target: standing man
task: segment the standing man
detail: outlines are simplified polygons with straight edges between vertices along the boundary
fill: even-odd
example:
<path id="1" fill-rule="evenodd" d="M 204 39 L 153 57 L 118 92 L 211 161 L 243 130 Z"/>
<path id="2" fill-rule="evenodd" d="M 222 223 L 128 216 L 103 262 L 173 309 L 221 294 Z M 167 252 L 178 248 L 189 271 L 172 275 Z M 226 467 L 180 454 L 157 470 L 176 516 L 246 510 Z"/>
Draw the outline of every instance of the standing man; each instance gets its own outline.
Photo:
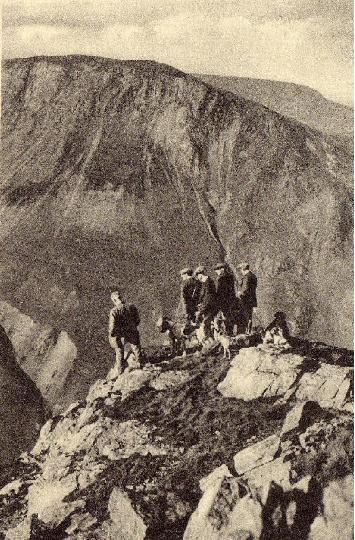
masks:
<path id="1" fill-rule="evenodd" d="M 198 279 L 200 283 L 200 291 L 197 308 L 196 321 L 201 323 L 200 330 L 201 328 L 201 342 L 213 341 L 213 337 L 211 325 L 216 312 L 216 292 L 213 280 L 206 274 L 206 270 L 203 266 L 199 266 L 195 272 L 196 279 Z"/>
<path id="2" fill-rule="evenodd" d="M 252 321 L 253 311 L 254 307 L 257 307 L 256 288 L 257 288 L 257 278 L 255 274 L 251 272 L 249 264 L 245 263 L 241 263 L 238 267 L 240 270 L 242 275 L 242 279 L 239 283 L 239 288 L 238 297 L 240 301 L 241 305 L 241 309 L 243 318 L 243 330 L 248 334 L 252 331 Z"/>
<path id="3" fill-rule="evenodd" d="M 133 305 L 126 304 L 121 294 L 117 291 L 113 291 L 111 295 L 111 299 L 114 305 L 110 312 L 109 319 L 109 340 L 111 347 L 115 349 L 117 374 L 121 374 L 128 365 L 124 355 L 124 346 L 128 343 L 138 365 L 140 364 L 141 353 L 140 338 L 138 327 L 140 320 L 137 308 Z"/>
<path id="4" fill-rule="evenodd" d="M 220 311 L 223 315 L 224 319 L 225 329 L 228 336 L 232 336 L 235 322 L 236 320 L 237 305 L 238 301 L 236 296 L 234 275 L 226 263 L 220 263 L 216 265 L 215 270 L 217 275 L 216 296 L 216 312 Z"/>
<path id="5" fill-rule="evenodd" d="M 186 327 L 191 326 L 191 323 L 194 323 L 197 309 L 201 284 L 193 276 L 193 272 L 191 268 L 184 268 L 180 273 L 182 281 L 181 290 L 181 297 L 183 305 L 184 315 L 186 318 Z"/>

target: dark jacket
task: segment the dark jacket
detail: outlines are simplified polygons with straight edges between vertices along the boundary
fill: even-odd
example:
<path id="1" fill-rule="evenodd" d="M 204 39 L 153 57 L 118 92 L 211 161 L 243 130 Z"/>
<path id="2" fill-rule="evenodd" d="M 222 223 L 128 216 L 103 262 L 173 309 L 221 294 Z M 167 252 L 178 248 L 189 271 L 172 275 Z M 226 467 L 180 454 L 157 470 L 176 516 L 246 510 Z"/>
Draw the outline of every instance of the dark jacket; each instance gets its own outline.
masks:
<path id="1" fill-rule="evenodd" d="M 215 315 L 216 311 L 216 291 L 214 283 L 212 279 L 209 276 L 205 282 L 200 282 L 201 286 L 199 297 L 198 306 L 198 310 L 201 315 Z"/>
<path id="2" fill-rule="evenodd" d="M 223 313 L 232 311 L 236 309 L 237 301 L 235 290 L 235 282 L 234 277 L 232 273 L 226 273 L 217 277 L 217 281 L 216 288 L 216 295 L 217 309 L 222 311 Z"/>
<path id="3" fill-rule="evenodd" d="M 257 280 L 256 276 L 250 271 L 244 275 L 239 283 L 239 288 L 240 294 L 239 298 L 243 305 L 250 307 L 257 307 L 257 300 L 256 296 Z"/>
<path id="4" fill-rule="evenodd" d="M 139 314 L 137 308 L 133 305 L 125 305 L 120 309 L 116 307 L 111 309 L 109 319 L 109 333 L 110 337 L 125 338 L 135 338 L 139 335 L 138 328 L 137 328 L 140 322 Z"/>
<path id="5" fill-rule="evenodd" d="M 182 288 L 181 290 L 184 307 L 186 311 L 187 315 L 193 316 L 197 310 L 197 306 L 199 299 L 200 287 L 201 283 L 192 277 L 182 282 Z"/>

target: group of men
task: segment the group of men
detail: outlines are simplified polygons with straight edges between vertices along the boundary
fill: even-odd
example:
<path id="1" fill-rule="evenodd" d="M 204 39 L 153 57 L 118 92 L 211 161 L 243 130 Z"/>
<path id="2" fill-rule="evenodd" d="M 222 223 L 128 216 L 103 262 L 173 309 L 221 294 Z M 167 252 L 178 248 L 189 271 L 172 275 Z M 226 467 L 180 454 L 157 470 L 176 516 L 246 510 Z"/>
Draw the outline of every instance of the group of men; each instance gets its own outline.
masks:
<path id="1" fill-rule="evenodd" d="M 257 305 L 256 291 L 257 285 L 257 279 L 247 263 L 243 263 L 238 266 L 242 278 L 236 282 L 234 275 L 227 263 L 218 263 L 215 268 L 217 279 L 215 284 L 212 278 L 208 276 L 205 267 L 200 266 L 193 272 L 191 268 L 184 268 L 181 272 L 182 285 L 181 290 L 181 296 L 183 304 L 187 327 L 199 325 L 201 329 L 202 340 L 207 340 L 212 337 L 212 322 L 217 315 L 223 318 L 226 334 L 230 336 L 234 334 L 234 327 L 237 326 L 237 333 L 250 333 L 252 326 L 252 318 L 253 310 Z"/>
<path id="2" fill-rule="evenodd" d="M 189 268 L 184 268 L 181 272 L 182 285 L 181 290 L 181 299 L 183 304 L 186 332 L 190 328 L 199 328 L 201 332 L 201 343 L 205 342 L 212 338 L 212 324 L 216 316 L 222 316 L 226 334 L 233 335 L 235 324 L 237 328 L 237 333 L 247 333 L 251 331 L 253 310 L 257 305 L 256 293 L 257 283 L 257 278 L 251 271 L 248 264 L 242 263 L 238 267 L 241 273 L 241 279 L 236 283 L 234 275 L 226 263 L 219 263 L 215 268 L 217 278 L 216 285 L 212 278 L 208 276 L 205 267 L 199 266 L 194 272 Z M 138 328 L 140 321 L 139 313 L 135 306 L 126 303 L 121 293 L 116 290 L 111 293 L 111 299 L 114 305 L 110 312 L 109 319 L 109 341 L 116 354 L 116 366 L 119 372 L 123 371 L 128 366 L 124 351 L 125 345 L 129 344 L 137 365 L 140 366 L 141 354 L 140 336 Z"/>

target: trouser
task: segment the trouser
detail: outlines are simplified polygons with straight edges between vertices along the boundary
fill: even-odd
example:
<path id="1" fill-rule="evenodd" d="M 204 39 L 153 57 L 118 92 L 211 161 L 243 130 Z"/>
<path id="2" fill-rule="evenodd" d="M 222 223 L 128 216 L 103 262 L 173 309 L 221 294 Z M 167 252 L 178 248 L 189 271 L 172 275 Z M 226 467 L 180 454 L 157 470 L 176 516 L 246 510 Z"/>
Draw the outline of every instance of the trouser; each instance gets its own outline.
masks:
<path id="1" fill-rule="evenodd" d="M 198 334 L 199 336 L 199 340 L 202 344 L 208 340 L 213 338 L 212 323 L 213 319 L 213 315 L 211 314 L 204 314 L 201 321 Z"/>
<path id="2" fill-rule="evenodd" d="M 238 326 L 238 333 L 251 333 L 252 327 L 253 307 L 248 305 L 243 305 L 241 308 L 241 315 L 240 320 Z"/>
<path id="3" fill-rule="evenodd" d="M 185 337 L 186 336 L 190 335 L 195 328 L 196 327 L 195 314 L 196 313 L 191 313 L 187 312 L 184 317 L 182 329 L 182 333 Z"/>
<path id="4" fill-rule="evenodd" d="M 236 318 L 236 314 L 229 309 L 225 309 L 221 308 L 221 312 L 223 316 L 224 320 L 223 320 L 226 333 L 229 336 L 233 336 L 234 324 L 235 326 Z"/>
<path id="5" fill-rule="evenodd" d="M 125 345 L 129 345 L 134 357 L 137 364 L 140 365 L 141 355 L 141 348 L 140 343 L 139 336 L 134 336 L 132 337 L 117 337 L 116 340 L 117 346 L 115 347 L 116 361 L 116 368 L 118 374 L 122 373 L 128 366 L 127 357 L 125 357 Z"/>

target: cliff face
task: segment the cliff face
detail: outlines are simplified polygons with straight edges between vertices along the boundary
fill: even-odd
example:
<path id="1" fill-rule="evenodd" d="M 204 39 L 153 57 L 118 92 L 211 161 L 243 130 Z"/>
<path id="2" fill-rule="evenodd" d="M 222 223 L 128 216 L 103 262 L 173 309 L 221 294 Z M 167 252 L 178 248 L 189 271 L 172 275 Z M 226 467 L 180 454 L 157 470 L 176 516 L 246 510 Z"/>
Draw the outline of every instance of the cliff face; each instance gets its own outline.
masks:
<path id="1" fill-rule="evenodd" d="M 293 538 L 298 540 L 351 539 L 353 518 L 353 411 L 351 402 L 353 393 L 353 353 L 303 341 L 289 351 L 261 347 L 241 349 L 229 367 L 229 362 L 219 355 L 202 358 L 194 356 L 147 364 L 142 368 L 112 378 L 112 373 L 92 386 L 85 400 L 74 403 L 63 413 L 54 417 L 45 424 L 34 447 L 9 469 L 0 471 L 0 532 L 6 540 L 52 538 L 60 539 L 185 540 L 245 538 L 252 540 L 275 540 Z M 247 380 L 242 397 L 237 383 L 244 376 Z M 321 386 L 323 390 L 310 399 L 311 391 Z M 332 380 L 321 378 L 327 370 L 332 372 Z"/>
<path id="2" fill-rule="evenodd" d="M 16 458 L 22 452 L 32 447 L 45 420 L 45 408 L 40 392 L 30 378 L 17 364 L 12 344 L 2 326 L 0 326 L 0 431 L 1 435 L 0 456 L 1 467 L 5 466 Z"/>
<path id="3" fill-rule="evenodd" d="M 110 288 L 119 285 L 141 309 L 143 342 L 157 339 L 152 326 L 158 314 L 171 312 L 178 299 L 178 269 L 184 265 L 205 262 L 207 266 L 226 254 L 232 264 L 247 258 L 259 276 L 259 301 L 258 320 L 265 323 L 276 309 L 283 309 L 290 317 L 294 332 L 350 346 L 352 301 L 351 283 L 352 247 L 351 159 L 346 152 L 320 133 L 243 98 L 219 91 L 184 73 L 153 62 L 118 61 L 84 57 L 17 59 L 4 63 L 3 76 L 2 164 L 1 209 L 4 225 L 1 232 L 1 296 L 33 318 L 69 333 L 79 350 L 75 370 L 88 382 L 105 373 L 111 360 L 105 340 Z M 64 392 L 68 404 L 76 382 L 76 374 Z M 86 383 L 74 391 L 84 396 Z"/>

